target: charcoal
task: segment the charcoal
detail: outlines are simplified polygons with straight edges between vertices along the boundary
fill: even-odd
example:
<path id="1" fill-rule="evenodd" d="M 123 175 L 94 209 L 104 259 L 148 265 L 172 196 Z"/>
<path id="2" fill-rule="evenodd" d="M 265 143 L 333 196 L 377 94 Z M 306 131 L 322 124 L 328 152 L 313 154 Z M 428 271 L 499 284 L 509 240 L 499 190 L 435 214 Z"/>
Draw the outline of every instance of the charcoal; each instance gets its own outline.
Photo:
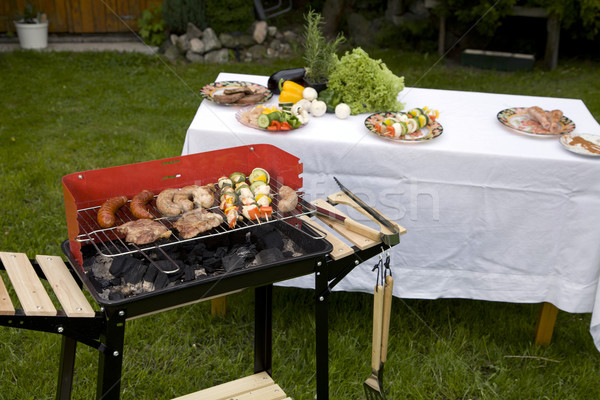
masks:
<path id="1" fill-rule="evenodd" d="M 109 281 L 109 282 L 111 286 L 117 286 L 121 285 L 121 278 L 114 278 Z"/>
<path id="2" fill-rule="evenodd" d="M 186 266 L 183 262 L 178 262 L 178 268 L 179 268 L 176 272 L 168 274 L 169 282 L 173 282 L 179 279 L 184 275 Z"/>
<path id="3" fill-rule="evenodd" d="M 273 230 L 257 238 L 257 247 L 262 250 L 267 249 L 273 248 L 277 248 L 282 251 L 284 244 L 283 239 L 281 235 L 278 231 Z"/>
<path id="4" fill-rule="evenodd" d="M 177 267 L 178 264 L 174 265 L 172 261 L 168 260 L 158 260 L 154 262 L 161 271 L 169 272 L 170 271 L 174 271 Z"/>
<path id="5" fill-rule="evenodd" d="M 120 290 L 116 290 L 111 292 L 110 292 L 108 297 L 110 301 L 111 300 L 121 300 L 125 298 L 124 294 Z"/>
<path id="6" fill-rule="evenodd" d="M 104 288 L 102 283 L 94 276 L 90 273 L 87 273 L 88 277 L 92 285 L 96 291 L 97 292 L 102 292 L 103 288 Z"/>
<path id="7" fill-rule="evenodd" d="M 208 237 L 204 239 L 203 240 L 204 244 L 206 245 L 207 249 L 212 250 L 216 249 L 217 247 L 221 247 L 223 246 L 228 247 L 230 243 L 230 239 L 229 236 L 231 235 L 217 235 L 219 236 Z"/>
<path id="8" fill-rule="evenodd" d="M 184 277 L 183 279 L 185 282 L 190 281 L 195 279 L 195 269 L 193 266 L 189 265 L 185 267 L 184 273 Z"/>
<path id="9" fill-rule="evenodd" d="M 129 268 L 123 278 L 127 284 L 128 283 L 135 284 L 142 281 L 143 278 L 147 268 L 148 267 L 140 262 L 138 264 L 133 266 Z"/>
<path id="10" fill-rule="evenodd" d="M 156 278 L 157 273 L 159 272 L 157 268 L 155 266 L 151 265 L 150 265 L 147 269 L 145 274 L 144 275 L 143 280 L 146 282 L 154 282 L 154 281 Z"/>
<path id="11" fill-rule="evenodd" d="M 244 256 L 234 253 L 223 257 L 222 261 L 222 265 L 225 271 L 229 272 L 244 267 L 246 263 Z"/>
<path id="12" fill-rule="evenodd" d="M 115 257 L 112 262 L 111 267 L 110 265 L 109 271 L 112 275 L 116 277 L 123 277 L 132 266 L 139 265 L 141 261 L 131 256 L 122 256 L 120 257 Z"/>
<path id="13" fill-rule="evenodd" d="M 229 272 L 238 269 L 242 268 L 246 265 L 253 260 L 256 253 L 256 249 L 254 245 L 243 245 L 232 249 L 231 254 L 226 255 L 222 259 L 222 264 L 225 271 Z"/>
<path id="14" fill-rule="evenodd" d="M 215 250 L 214 257 L 217 258 L 221 258 L 225 256 L 228 252 L 228 247 L 219 247 Z"/>
<path id="15" fill-rule="evenodd" d="M 256 256 L 256 260 L 259 265 L 270 264 L 282 260 L 286 258 L 279 248 L 270 248 L 260 251 Z"/>
<path id="16" fill-rule="evenodd" d="M 217 270 L 221 268 L 222 263 L 221 259 L 219 259 L 212 257 L 214 258 L 204 259 L 203 262 L 203 267 L 206 269 L 207 273 L 212 273 Z"/>
<path id="17" fill-rule="evenodd" d="M 199 242 L 201 243 L 197 243 L 189 252 L 189 254 L 194 256 L 197 257 L 201 257 L 205 249 L 206 251 L 206 244 L 203 242 Z"/>
<path id="18" fill-rule="evenodd" d="M 156 290 L 161 289 L 165 287 L 170 283 L 169 278 L 167 274 L 160 272 L 159 272 L 154 282 L 154 285 Z"/>

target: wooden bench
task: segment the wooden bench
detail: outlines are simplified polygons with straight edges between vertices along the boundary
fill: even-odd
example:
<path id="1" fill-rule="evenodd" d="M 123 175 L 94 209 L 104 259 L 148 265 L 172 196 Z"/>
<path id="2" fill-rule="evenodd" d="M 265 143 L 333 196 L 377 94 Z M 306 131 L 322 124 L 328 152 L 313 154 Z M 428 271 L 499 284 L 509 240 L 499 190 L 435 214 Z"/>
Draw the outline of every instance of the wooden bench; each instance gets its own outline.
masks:
<path id="1" fill-rule="evenodd" d="M 534 7 L 528 7 L 514 6 L 508 16 L 543 18 L 547 19 L 546 27 L 547 35 L 544 62 L 545 67 L 549 70 L 553 70 L 557 67 L 560 36 L 560 22 L 556 16 L 549 14 L 544 8 Z M 438 43 L 438 53 L 441 58 L 446 54 L 446 17 L 440 16 Z M 425 0 L 425 8 L 435 8 L 438 4 L 438 0 Z"/>
<path id="2" fill-rule="evenodd" d="M 172 400 L 291 400 L 266 372 L 262 372 L 225 383 L 179 397 Z"/>
<path id="3" fill-rule="evenodd" d="M 16 253 L 0 252 L 0 258 L 6 270 L 16 294 L 21 304 L 23 313 L 27 316 L 55 316 L 59 313 L 54 306 L 40 279 L 37 275 L 32 264 L 24 253 Z M 54 256 L 39 255 L 35 258 L 68 317 L 94 317 L 95 313 L 79 286 L 60 257 Z M 1 277 L 0 278 L 0 315 L 14 315 L 16 311 Z"/>

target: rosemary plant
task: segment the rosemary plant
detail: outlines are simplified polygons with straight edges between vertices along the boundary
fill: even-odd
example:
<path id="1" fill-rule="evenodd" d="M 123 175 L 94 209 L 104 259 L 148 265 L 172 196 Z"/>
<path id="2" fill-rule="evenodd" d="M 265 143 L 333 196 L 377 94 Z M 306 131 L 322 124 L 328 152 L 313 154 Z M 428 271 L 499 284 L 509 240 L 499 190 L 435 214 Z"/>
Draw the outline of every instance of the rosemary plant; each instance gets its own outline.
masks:
<path id="1" fill-rule="evenodd" d="M 338 34 L 335 40 L 330 41 L 325 38 L 322 32 L 322 27 L 324 23 L 322 16 L 318 13 L 311 9 L 305 16 L 306 22 L 304 36 L 304 57 L 306 72 L 305 76 L 308 81 L 315 83 L 322 83 L 327 82 L 329 75 L 337 61 L 337 57 L 336 52 L 340 44 L 346 41 L 342 33 Z"/>

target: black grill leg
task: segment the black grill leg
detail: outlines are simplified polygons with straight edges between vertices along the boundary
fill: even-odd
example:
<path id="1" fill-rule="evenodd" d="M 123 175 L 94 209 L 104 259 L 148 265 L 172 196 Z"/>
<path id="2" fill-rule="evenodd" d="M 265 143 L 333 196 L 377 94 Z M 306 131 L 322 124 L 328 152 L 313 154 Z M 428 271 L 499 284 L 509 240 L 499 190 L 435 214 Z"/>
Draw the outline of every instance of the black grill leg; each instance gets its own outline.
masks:
<path id="1" fill-rule="evenodd" d="M 272 284 L 255 288 L 255 327 L 254 370 L 255 373 L 266 371 L 270 376 L 272 373 Z"/>
<path id="2" fill-rule="evenodd" d="M 60 359 L 58 378 L 56 400 L 70 400 L 71 398 L 72 384 L 73 380 L 76 351 L 77 341 L 66 336 L 62 336 Z"/>
<path id="3" fill-rule="evenodd" d="M 328 297 L 329 293 L 328 288 L 328 283 L 325 269 L 326 263 L 322 263 L 317 269 L 315 283 L 316 302 L 315 309 L 315 315 L 316 355 L 316 374 L 317 400 L 329 400 L 329 394 L 328 357 Z"/>
<path id="4" fill-rule="evenodd" d="M 120 397 L 120 392 L 122 368 L 125 327 L 125 311 L 111 310 L 113 311 L 107 314 L 107 319 L 106 331 L 101 334 L 100 340 L 108 351 L 101 351 L 99 356 L 97 386 L 97 400 L 118 400 Z"/>

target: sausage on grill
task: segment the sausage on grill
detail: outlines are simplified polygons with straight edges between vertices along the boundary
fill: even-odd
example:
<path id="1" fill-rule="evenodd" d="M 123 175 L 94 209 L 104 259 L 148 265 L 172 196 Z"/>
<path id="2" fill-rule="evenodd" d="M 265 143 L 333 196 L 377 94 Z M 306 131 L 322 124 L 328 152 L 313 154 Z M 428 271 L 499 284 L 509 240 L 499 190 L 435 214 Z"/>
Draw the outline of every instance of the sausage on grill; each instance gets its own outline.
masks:
<path id="1" fill-rule="evenodd" d="M 108 228 L 114 225 L 116 221 L 116 212 L 124 205 L 125 205 L 128 199 L 126 196 L 119 196 L 110 198 L 104 202 L 98 211 L 97 216 L 97 221 L 101 228 Z"/>
<path id="2" fill-rule="evenodd" d="M 130 209 L 133 216 L 139 219 L 152 219 L 155 217 L 147 210 L 147 205 L 154 197 L 154 193 L 148 190 L 143 190 L 143 191 L 134 196 L 130 204 Z"/>

